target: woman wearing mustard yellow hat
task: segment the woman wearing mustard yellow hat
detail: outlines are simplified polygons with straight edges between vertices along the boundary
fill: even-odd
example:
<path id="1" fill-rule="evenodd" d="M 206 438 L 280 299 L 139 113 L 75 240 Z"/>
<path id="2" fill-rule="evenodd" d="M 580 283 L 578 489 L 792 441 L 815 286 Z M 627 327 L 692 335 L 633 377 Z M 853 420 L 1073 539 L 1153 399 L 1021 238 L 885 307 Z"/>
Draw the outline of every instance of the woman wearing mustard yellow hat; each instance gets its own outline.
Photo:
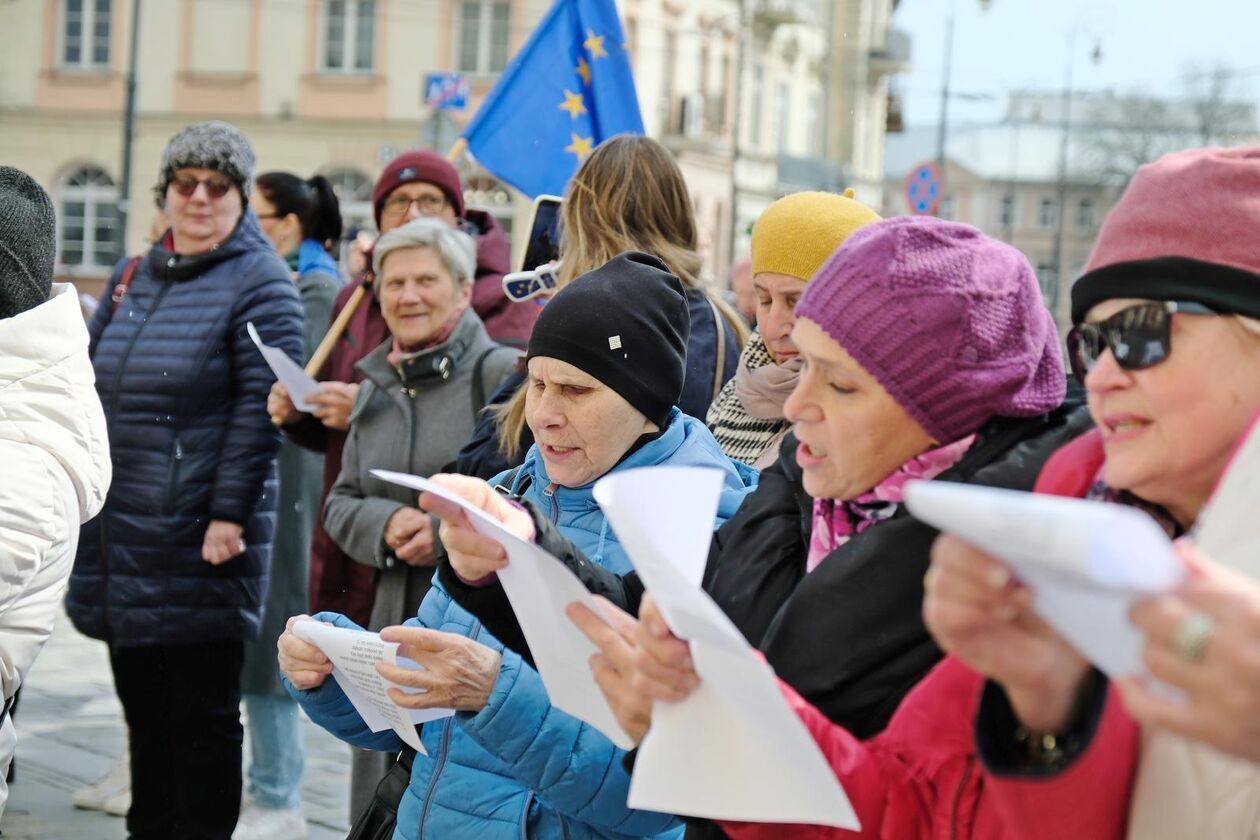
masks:
<path id="1" fill-rule="evenodd" d="M 762 213 L 753 229 L 751 251 L 757 328 L 742 351 L 737 372 L 710 407 L 706 421 L 727 456 L 762 469 L 775 462 L 781 442 L 790 428 L 782 408 L 800 376 L 800 360 L 790 337 L 795 321 L 795 304 L 813 275 L 849 235 L 862 226 L 881 219 L 874 211 L 854 199 L 852 188 L 839 195 L 822 192 L 799 192 L 777 200 Z"/>

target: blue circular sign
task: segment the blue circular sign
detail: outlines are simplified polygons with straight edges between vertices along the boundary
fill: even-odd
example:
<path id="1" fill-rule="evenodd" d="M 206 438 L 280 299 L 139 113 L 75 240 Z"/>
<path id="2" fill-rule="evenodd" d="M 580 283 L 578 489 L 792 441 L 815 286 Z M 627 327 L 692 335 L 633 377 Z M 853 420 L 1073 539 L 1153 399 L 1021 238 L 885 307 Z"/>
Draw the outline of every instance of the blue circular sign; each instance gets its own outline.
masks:
<path id="1" fill-rule="evenodd" d="M 942 189 L 942 179 L 940 170 L 935 162 L 925 162 L 913 168 L 907 176 L 905 183 L 905 196 L 911 214 L 926 215 L 934 214 L 939 207 Z"/>

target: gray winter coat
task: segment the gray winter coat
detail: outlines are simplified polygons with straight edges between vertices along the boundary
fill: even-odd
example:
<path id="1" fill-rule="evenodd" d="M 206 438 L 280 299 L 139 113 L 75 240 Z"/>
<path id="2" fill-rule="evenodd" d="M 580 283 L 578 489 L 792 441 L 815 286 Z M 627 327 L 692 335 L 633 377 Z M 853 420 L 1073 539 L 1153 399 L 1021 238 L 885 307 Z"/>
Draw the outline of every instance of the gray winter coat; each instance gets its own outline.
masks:
<path id="1" fill-rule="evenodd" d="M 270 581 L 265 601 L 259 639 L 247 642 L 242 677 L 242 693 L 288 697 L 280 681 L 276 658 L 276 640 L 284 630 L 288 618 L 308 611 L 308 583 L 311 538 L 319 509 L 322 484 L 323 457 L 286 439 L 282 444 L 278 457 L 279 491 L 276 534 L 273 545 Z M 302 273 L 295 282 L 304 308 L 304 362 L 310 358 L 330 323 L 334 300 L 342 284 L 334 263 L 329 259 L 327 264 Z"/>
<path id="2" fill-rule="evenodd" d="M 400 508 L 417 505 L 416 491 L 382 481 L 369 474 L 371 469 L 386 469 L 427 476 L 451 464 L 473 429 L 476 412 L 514 365 L 519 351 L 493 343 L 473 309 L 467 309 L 450 340 L 395 368 L 388 360 L 393 341 L 389 339 L 355 366 L 365 377 L 353 409 L 339 477 L 326 500 L 323 522 L 330 536 L 352 559 L 379 570 L 370 628 L 376 630 L 413 618 L 433 576 L 433 567 L 413 568 L 397 559 L 382 539 L 388 519 Z"/>

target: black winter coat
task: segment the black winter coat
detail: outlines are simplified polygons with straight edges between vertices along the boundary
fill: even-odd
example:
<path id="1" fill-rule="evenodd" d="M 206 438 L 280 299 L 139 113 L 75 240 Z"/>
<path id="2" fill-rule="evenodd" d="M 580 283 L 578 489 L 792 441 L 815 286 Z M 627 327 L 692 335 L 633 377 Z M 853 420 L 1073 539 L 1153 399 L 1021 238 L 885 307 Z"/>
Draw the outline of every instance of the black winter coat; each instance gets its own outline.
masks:
<path id="1" fill-rule="evenodd" d="M 119 263 L 89 329 L 97 390 L 106 412 L 114 478 L 102 513 L 82 528 L 66 606 L 73 623 L 83 634 L 122 646 L 200 643 L 215 640 L 243 640 L 257 636 L 269 566 L 277 497 L 275 458 L 281 440 L 266 411 L 266 398 L 275 378 L 246 331 L 252 321 L 262 340 L 300 361 L 303 345 L 303 311 L 288 268 L 262 234 L 252 210 L 247 212 L 227 241 L 208 254 L 183 258 L 157 245 L 140 264 L 124 300 L 114 313 L 110 298 L 127 262 Z M 243 524 L 246 553 L 216 567 L 201 559 L 203 539 L 211 519 Z"/>
<path id="2" fill-rule="evenodd" d="M 909 515 L 904 506 L 894 517 L 858 534 L 827 557 L 811 574 L 805 574 L 812 502 L 802 487 L 800 470 L 795 461 L 796 438 L 786 437 L 777 463 L 761 473 L 761 482 L 733 518 L 715 533 L 702 585 L 752 643 L 763 651 L 776 673 L 832 719 L 863 739 L 881 731 L 904 695 L 942 656 L 921 621 L 922 579 L 928 567 L 930 546 L 939 532 Z M 1078 396 L 1048 416 L 1024 419 L 997 418 L 985 427 L 964 459 L 936 479 L 1030 491 L 1045 460 L 1060 446 L 1088 429 L 1091 421 Z M 635 572 L 621 577 L 590 563 L 535 512 L 538 543 L 566 563 L 592 592 L 603 595 L 635 615 L 644 589 Z M 488 631 L 525 656 L 528 649 L 501 587 L 469 588 L 445 562 L 439 569 L 441 581 L 456 599 L 482 621 Z"/>

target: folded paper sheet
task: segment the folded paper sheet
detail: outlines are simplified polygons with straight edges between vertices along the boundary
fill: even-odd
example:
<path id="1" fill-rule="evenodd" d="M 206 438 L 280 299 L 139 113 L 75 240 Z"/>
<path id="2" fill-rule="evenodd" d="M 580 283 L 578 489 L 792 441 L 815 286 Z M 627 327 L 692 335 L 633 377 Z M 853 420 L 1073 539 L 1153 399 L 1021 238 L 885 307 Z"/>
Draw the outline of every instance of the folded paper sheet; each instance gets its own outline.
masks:
<path id="1" fill-rule="evenodd" d="M 438 495 L 459 505 L 468 512 L 470 521 L 479 533 L 500 543 L 508 553 L 509 563 L 498 575 L 534 657 L 535 664 L 553 705 L 597 728 L 621 748 L 630 749 L 634 743 L 620 726 L 589 670 L 588 660 L 597 650 L 565 615 L 566 606 L 574 601 L 583 602 L 599 615 L 598 606 L 582 584 L 560 561 L 539 547 L 515 536 L 494 519 L 450 491 L 421 477 L 382 470 L 372 470 L 372 474 L 385 481 Z"/>
<path id="2" fill-rule="evenodd" d="M 1187 570 L 1164 531 L 1146 514 L 1128 506 L 948 482 L 909 482 L 905 498 L 910 512 L 923 521 L 959 536 L 1005 561 L 1033 592 L 1034 607 L 1041 616 L 1104 672 L 1113 677 L 1145 673 L 1141 655 L 1145 637 L 1127 620 L 1128 608 L 1140 596 L 1172 590 L 1186 578 Z"/>
<path id="3" fill-rule="evenodd" d="M 659 467 L 625 471 L 599 481 L 594 492 L 639 574 L 675 634 L 688 640 L 702 687 L 681 703 L 656 703 L 652 725 L 638 752 L 629 798 L 631 807 L 692 816 L 745 821 L 821 824 L 856 830 L 860 824 L 845 792 L 814 741 L 781 694 L 771 669 L 758 657 L 723 612 L 700 587 L 723 477 L 714 469 Z"/>
<path id="4" fill-rule="evenodd" d="M 315 407 L 305 401 L 318 390 L 318 383 L 309 375 L 282 350 L 263 343 L 252 322 L 247 324 L 247 330 L 251 338 L 268 363 L 280 383 L 286 388 L 295 407 L 301 412 L 311 412 Z"/>
<path id="5" fill-rule="evenodd" d="M 421 753 L 427 754 L 415 729 L 416 725 L 454 715 L 453 709 L 410 710 L 396 705 L 386 692 L 391 686 L 413 694 L 415 690 L 397 686 L 378 674 L 374 665 L 380 661 L 405 667 L 420 668 L 418 664 L 397 655 L 399 644 L 383 641 L 377 633 L 333 626 L 311 620 L 296 622 L 293 633 L 321 649 L 333 663 L 333 676 L 373 733 L 392 728 L 403 741 Z"/>

